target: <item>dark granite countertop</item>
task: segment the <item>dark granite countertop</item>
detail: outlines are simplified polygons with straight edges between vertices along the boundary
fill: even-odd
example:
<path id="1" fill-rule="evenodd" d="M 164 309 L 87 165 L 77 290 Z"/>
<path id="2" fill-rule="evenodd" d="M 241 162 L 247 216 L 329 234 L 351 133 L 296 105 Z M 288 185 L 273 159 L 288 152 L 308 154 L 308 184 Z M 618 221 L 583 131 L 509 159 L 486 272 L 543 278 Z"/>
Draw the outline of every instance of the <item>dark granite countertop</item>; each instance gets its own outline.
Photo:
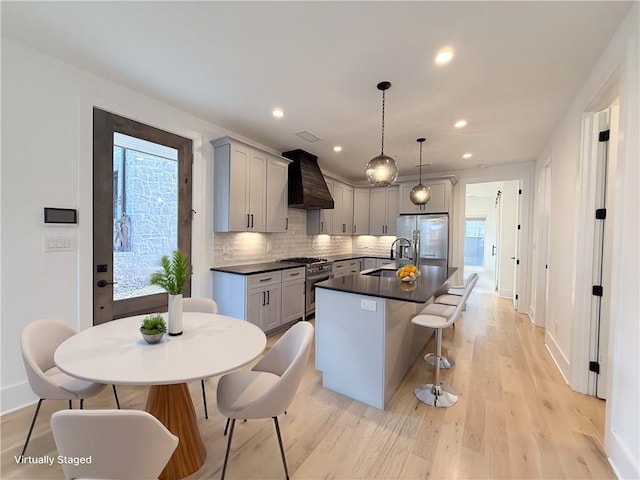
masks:
<path id="1" fill-rule="evenodd" d="M 396 276 L 390 277 L 356 274 L 320 282 L 315 284 L 316 287 L 362 295 L 398 300 L 416 303 L 426 303 L 444 283 L 458 270 L 454 267 L 447 268 L 436 266 L 420 266 L 421 274 L 416 281 L 412 283 L 400 281 Z M 367 271 L 372 272 L 379 270 L 384 270 L 394 273 L 396 268 L 378 268 Z"/>
<path id="2" fill-rule="evenodd" d="M 261 263 L 239 265 L 223 266 L 210 268 L 211 271 L 215 271 L 229 273 L 244 275 L 248 275 L 295 268 L 304 267 L 304 264 L 279 262 L 278 262 L 267 262 Z"/>
<path id="3" fill-rule="evenodd" d="M 210 268 L 211 271 L 215 271 L 245 275 L 268 272 L 300 267 L 306 265 L 302 264 L 280 262 L 274 261 L 276 262 L 269 262 L 249 264 L 239 265 L 234 265 L 214 267 Z M 323 257 L 332 262 L 337 261 L 366 258 L 388 259 L 388 257 L 372 255 L 354 254 L 340 254 Z"/>

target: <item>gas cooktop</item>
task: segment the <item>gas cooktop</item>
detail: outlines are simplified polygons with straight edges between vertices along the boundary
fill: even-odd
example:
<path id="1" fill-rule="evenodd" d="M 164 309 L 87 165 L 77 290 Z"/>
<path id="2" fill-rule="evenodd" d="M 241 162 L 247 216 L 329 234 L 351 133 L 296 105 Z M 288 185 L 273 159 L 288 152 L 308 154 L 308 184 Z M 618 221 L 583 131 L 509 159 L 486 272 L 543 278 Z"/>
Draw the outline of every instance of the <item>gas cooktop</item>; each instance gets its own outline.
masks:
<path id="1" fill-rule="evenodd" d="M 279 260 L 280 262 L 295 263 L 308 264 L 321 263 L 328 262 L 328 259 L 309 257 L 294 257 L 290 258 L 287 258 Z"/>

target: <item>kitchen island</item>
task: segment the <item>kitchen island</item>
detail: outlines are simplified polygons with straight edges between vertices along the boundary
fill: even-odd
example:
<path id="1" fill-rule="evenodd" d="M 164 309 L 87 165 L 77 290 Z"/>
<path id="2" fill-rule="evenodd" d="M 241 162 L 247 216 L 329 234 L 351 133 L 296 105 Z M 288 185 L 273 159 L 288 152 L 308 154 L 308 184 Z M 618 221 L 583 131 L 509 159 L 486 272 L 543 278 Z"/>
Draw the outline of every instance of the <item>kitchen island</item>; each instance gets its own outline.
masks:
<path id="1" fill-rule="evenodd" d="M 402 282 L 395 276 L 395 267 L 389 266 L 339 278 L 316 283 L 316 368 L 323 373 L 323 387 L 350 397 L 377 408 L 383 409 L 424 347 L 434 330 L 414 327 L 411 320 L 430 300 L 446 281 L 454 275 L 457 269 L 434 266 L 421 266 L 419 278 L 414 283 Z"/>

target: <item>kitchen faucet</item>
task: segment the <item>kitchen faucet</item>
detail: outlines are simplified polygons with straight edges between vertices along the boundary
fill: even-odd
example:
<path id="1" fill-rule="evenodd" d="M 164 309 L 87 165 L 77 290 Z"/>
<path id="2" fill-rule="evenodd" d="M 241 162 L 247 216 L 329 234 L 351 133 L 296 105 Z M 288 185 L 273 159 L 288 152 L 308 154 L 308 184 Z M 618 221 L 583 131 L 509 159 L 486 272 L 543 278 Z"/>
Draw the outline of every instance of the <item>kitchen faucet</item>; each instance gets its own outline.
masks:
<path id="1" fill-rule="evenodd" d="M 402 262 L 402 258 L 408 259 L 413 263 L 415 263 L 412 257 L 408 256 L 404 253 L 406 248 L 411 252 L 412 246 L 411 241 L 403 237 L 399 237 L 391 243 L 390 254 L 390 260 L 396 260 L 396 266 L 400 268 Z M 394 248 L 397 243 L 400 243 L 397 253 L 397 260 L 394 256 Z"/>

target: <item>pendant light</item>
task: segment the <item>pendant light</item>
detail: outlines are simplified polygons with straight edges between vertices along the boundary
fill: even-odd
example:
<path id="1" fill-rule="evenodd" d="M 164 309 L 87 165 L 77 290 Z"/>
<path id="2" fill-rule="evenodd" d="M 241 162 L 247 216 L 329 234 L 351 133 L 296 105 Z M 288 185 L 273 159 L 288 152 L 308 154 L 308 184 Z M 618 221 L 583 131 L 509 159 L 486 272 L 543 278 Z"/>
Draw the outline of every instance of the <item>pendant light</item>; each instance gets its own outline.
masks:
<path id="1" fill-rule="evenodd" d="M 376 186 L 389 186 L 397 179 L 398 173 L 398 169 L 394 159 L 384 154 L 384 124 L 385 102 L 385 91 L 391 87 L 391 83 L 387 81 L 378 83 L 377 88 L 382 91 L 382 119 L 381 142 L 381 154 L 371 159 L 367 164 L 365 172 L 367 178 L 371 185 Z"/>
<path id="2" fill-rule="evenodd" d="M 413 187 L 409 195 L 411 202 L 417 205 L 424 205 L 428 203 L 431 197 L 431 193 L 430 188 L 426 187 L 422 184 L 421 174 L 422 164 L 422 145 L 426 138 L 419 138 L 415 141 L 419 142 L 420 148 L 419 178 L 419 184 Z"/>

